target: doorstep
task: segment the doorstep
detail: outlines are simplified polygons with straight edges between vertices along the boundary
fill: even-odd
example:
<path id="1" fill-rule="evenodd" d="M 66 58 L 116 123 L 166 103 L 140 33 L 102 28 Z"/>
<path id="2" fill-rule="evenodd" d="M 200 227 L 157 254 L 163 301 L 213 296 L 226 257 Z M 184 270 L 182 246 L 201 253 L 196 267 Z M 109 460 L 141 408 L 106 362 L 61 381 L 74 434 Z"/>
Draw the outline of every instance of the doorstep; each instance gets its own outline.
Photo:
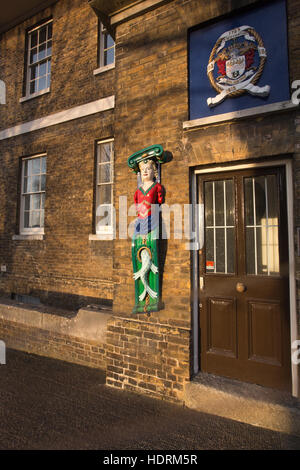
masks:
<path id="1" fill-rule="evenodd" d="M 241 382 L 205 373 L 200 373 L 190 382 L 186 384 L 184 394 L 184 402 L 187 407 L 202 412 L 207 413 L 272 430 L 294 435 L 300 437 L 300 400 L 287 393 L 264 387 L 258 385 Z"/>

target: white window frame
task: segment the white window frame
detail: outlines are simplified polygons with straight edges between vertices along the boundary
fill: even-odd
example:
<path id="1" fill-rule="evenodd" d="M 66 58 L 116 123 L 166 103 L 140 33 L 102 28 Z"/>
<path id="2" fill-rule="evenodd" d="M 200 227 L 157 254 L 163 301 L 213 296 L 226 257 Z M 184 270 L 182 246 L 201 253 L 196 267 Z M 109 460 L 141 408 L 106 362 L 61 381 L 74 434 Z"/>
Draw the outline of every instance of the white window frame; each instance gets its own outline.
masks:
<path id="1" fill-rule="evenodd" d="M 36 158 L 47 157 L 47 153 L 41 153 L 43 154 L 39 154 L 28 157 L 22 158 L 21 187 L 21 193 L 20 198 L 21 196 L 20 205 L 20 235 L 43 234 L 44 234 L 44 224 L 43 227 L 39 227 L 25 228 L 24 225 L 25 203 L 25 196 L 29 193 L 24 193 L 24 169 L 25 165 L 24 162 L 28 160 L 32 160 Z M 46 190 L 40 191 L 36 193 L 38 194 L 42 194 L 40 193 L 46 194 Z M 44 209 L 44 216 L 45 214 L 45 207 Z M 47 174 L 47 168 L 46 170 L 46 176 Z"/>
<path id="2" fill-rule="evenodd" d="M 32 48 L 31 47 L 31 34 L 35 31 L 39 30 L 51 23 L 53 24 L 53 20 L 51 19 L 34 28 L 30 29 L 27 33 L 28 48 L 26 62 L 26 88 L 25 97 L 19 101 L 23 101 L 26 99 L 35 97 L 46 93 L 50 91 L 51 75 L 51 70 L 50 73 L 50 81 L 49 86 L 38 91 L 33 93 L 30 92 L 30 86 L 31 82 L 30 77 L 31 68 L 32 64 L 30 64 L 30 56 Z M 47 62 L 47 69 L 48 67 L 48 61 L 51 65 L 52 53 L 52 47 L 51 50 L 51 55 L 46 56 L 42 59 L 36 61 L 35 64 L 36 66 L 45 61 Z M 53 48 L 53 29 L 52 31 L 52 37 L 51 35 L 52 46 Z M 38 47 L 40 43 L 38 41 L 37 45 Z M 47 74 L 46 75 L 46 81 L 47 79 Z M 47 44 L 47 39 L 46 42 Z"/>
<path id="3" fill-rule="evenodd" d="M 114 138 L 109 138 L 111 139 L 100 140 L 96 142 L 96 187 L 95 202 L 96 200 L 95 209 L 95 215 L 94 213 L 95 221 L 95 231 L 96 235 L 113 235 L 114 231 L 114 221 L 113 196 L 114 174 Z M 100 206 L 98 199 L 98 188 L 101 186 L 107 185 L 111 185 L 111 225 L 97 227 L 97 211 Z M 102 144 L 106 144 L 108 143 L 113 143 L 112 148 L 110 162 L 110 178 L 111 176 L 110 182 L 100 183 L 99 180 L 99 165 L 104 165 L 109 162 L 100 163 L 99 158 L 100 160 L 100 148 Z M 105 203 L 104 206 L 108 206 Z"/>

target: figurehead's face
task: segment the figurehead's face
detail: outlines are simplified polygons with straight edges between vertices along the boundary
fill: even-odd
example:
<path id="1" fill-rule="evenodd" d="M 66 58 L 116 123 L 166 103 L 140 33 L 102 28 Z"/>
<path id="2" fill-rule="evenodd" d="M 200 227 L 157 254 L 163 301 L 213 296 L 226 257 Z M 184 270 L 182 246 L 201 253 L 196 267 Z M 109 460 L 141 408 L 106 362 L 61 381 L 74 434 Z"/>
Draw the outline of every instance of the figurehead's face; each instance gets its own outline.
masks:
<path id="1" fill-rule="evenodd" d="M 155 165 L 153 161 L 149 160 L 150 161 L 142 162 L 139 165 L 142 181 L 145 182 L 149 182 L 154 180 L 155 172 Z"/>

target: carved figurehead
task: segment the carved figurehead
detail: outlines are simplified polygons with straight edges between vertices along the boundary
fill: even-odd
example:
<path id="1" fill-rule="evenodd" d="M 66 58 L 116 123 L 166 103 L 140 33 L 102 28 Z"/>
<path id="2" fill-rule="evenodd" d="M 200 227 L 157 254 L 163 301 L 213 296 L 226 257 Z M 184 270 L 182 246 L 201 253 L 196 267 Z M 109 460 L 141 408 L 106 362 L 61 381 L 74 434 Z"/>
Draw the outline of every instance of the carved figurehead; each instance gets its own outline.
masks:
<path id="1" fill-rule="evenodd" d="M 133 311 L 135 313 L 148 313 L 152 311 L 156 311 L 161 308 L 160 297 L 159 272 L 159 205 L 164 202 L 164 193 L 163 188 L 158 181 L 158 163 L 164 163 L 165 159 L 163 150 L 161 146 L 151 146 L 132 155 L 128 160 L 128 164 L 136 173 L 140 173 L 142 182 L 141 186 L 137 189 L 134 195 L 134 200 L 137 211 L 137 218 L 135 222 L 135 229 L 132 244 L 132 257 L 135 285 L 135 305 Z"/>

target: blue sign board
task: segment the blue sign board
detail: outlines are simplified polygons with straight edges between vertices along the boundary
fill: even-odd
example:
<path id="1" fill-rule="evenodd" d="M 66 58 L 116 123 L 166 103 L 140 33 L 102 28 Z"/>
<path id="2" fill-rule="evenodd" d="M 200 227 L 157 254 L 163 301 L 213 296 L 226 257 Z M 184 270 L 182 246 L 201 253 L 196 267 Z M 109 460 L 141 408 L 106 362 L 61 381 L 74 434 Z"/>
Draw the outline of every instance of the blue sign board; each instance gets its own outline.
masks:
<path id="1" fill-rule="evenodd" d="M 190 31 L 189 38 L 189 119 L 191 120 L 289 100 L 290 96 L 288 61 L 286 9 L 285 0 L 276 0 L 272 2 L 263 3 L 249 10 L 245 10 Z"/>

